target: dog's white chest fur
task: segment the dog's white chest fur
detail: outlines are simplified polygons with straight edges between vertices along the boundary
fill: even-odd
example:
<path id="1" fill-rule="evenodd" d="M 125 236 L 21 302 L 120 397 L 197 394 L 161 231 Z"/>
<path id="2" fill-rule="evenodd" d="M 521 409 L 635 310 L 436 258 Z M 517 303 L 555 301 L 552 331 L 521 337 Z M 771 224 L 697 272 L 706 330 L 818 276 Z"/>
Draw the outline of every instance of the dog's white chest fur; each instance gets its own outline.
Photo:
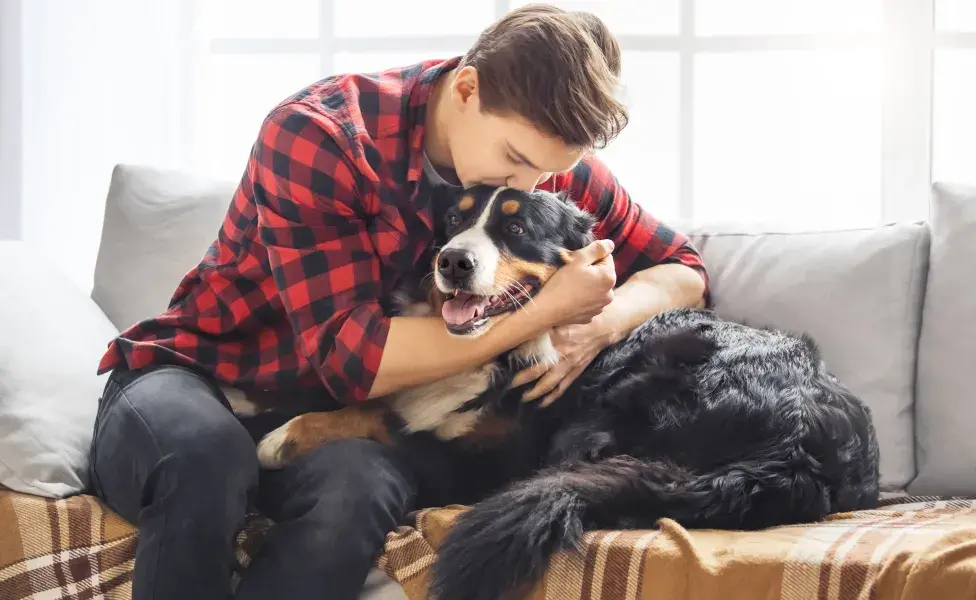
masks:
<path id="1" fill-rule="evenodd" d="M 430 384 L 410 389 L 396 394 L 392 406 L 405 422 L 407 431 L 411 433 L 424 430 L 433 431 L 441 438 L 446 439 L 457 437 L 471 430 L 477 419 L 477 411 L 455 412 L 468 401 L 474 399 L 488 388 L 497 368 L 494 363 L 475 370 L 455 375 Z"/>
<path id="2" fill-rule="evenodd" d="M 457 412 L 464 404 L 477 397 L 489 388 L 498 369 L 497 364 L 491 363 L 482 367 L 455 375 L 432 383 L 408 389 L 392 395 L 391 406 L 404 421 L 408 432 L 433 431 L 440 439 L 451 439 L 459 437 L 471 431 L 480 416 L 480 410 Z M 552 344 L 549 334 L 545 333 L 537 338 L 523 344 L 513 351 L 532 363 L 556 364 L 560 358 Z M 430 306 L 425 303 L 415 303 L 404 308 L 403 315 L 425 316 L 430 314 Z"/>

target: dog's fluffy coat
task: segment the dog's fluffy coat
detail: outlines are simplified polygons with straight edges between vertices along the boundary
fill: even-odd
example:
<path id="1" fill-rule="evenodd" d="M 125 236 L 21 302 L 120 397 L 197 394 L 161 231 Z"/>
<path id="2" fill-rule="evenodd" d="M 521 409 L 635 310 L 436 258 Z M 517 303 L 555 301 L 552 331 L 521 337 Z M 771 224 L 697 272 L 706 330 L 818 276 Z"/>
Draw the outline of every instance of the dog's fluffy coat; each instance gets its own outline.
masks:
<path id="1" fill-rule="evenodd" d="M 471 504 L 473 508 L 460 516 L 439 551 L 431 583 L 431 595 L 441 600 L 490 600 L 539 580 L 553 552 L 577 546 L 584 531 L 595 528 L 649 528 L 666 516 L 692 528 L 756 529 L 780 524 L 816 521 L 833 512 L 871 508 L 878 499 L 878 449 L 869 409 L 830 374 L 812 338 L 722 321 L 710 310 L 682 309 L 665 312 L 641 325 L 620 342 L 604 350 L 550 408 L 520 401 L 523 389 L 507 390 L 514 373 L 551 352 L 547 337 L 501 355 L 484 378 L 445 394 L 444 381 L 393 396 L 386 417 L 390 443 L 397 445 L 416 472 L 422 505 Z M 570 202 L 550 194 L 509 191 L 525 209 L 518 216 L 535 239 L 511 242 L 477 212 L 491 209 L 499 190 L 476 188 L 465 192 L 473 219 L 479 221 L 505 257 L 558 268 L 567 250 L 576 250 L 590 241 L 592 221 Z M 466 227 L 457 224 L 443 234 L 447 243 Z M 426 297 L 427 288 L 412 289 L 413 300 Z M 443 396 L 440 407 L 427 403 L 435 392 Z"/>

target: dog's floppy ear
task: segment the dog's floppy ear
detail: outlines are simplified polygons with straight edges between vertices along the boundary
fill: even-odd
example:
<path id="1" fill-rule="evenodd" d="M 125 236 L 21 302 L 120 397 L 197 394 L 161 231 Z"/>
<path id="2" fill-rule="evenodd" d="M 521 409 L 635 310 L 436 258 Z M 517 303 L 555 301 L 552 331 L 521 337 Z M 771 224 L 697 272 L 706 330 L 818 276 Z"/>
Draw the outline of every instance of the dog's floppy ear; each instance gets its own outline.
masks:
<path id="1" fill-rule="evenodd" d="M 595 217 L 588 212 L 581 209 L 573 202 L 568 202 L 568 209 L 567 222 L 565 223 L 566 239 L 566 245 L 568 250 L 577 250 L 582 248 L 593 242 L 595 238 L 593 231 L 596 221 Z"/>

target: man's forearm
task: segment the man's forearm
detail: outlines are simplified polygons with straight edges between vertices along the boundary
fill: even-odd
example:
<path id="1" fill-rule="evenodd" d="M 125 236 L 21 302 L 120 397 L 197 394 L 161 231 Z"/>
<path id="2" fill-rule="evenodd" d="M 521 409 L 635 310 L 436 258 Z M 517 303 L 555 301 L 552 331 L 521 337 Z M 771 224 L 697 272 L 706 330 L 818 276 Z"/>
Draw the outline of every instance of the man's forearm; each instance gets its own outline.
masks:
<path id="1" fill-rule="evenodd" d="M 604 334 L 608 345 L 616 342 L 623 338 L 639 325 L 650 318 L 667 310 L 684 307 L 704 307 L 705 284 L 701 275 L 692 268 L 678 264 L 662 264 L 636 273 L 615 290 L 614 299 L 594 321 L 594 325 Z"/>
<path id="2" fill-rule="evenodd" d="M 446 329 L 442 319 L 427 317 L 393 317 L 379 368 L 368 398 L 376 398 L 410 387 L 433 382 L 488 363 L 498 355 L 538 336 L 548 329 L 543 320 L 530 311 L 517 311 L 493 326 L 484 334 L 476 338 L 467 338 L 451 335 Z"/>

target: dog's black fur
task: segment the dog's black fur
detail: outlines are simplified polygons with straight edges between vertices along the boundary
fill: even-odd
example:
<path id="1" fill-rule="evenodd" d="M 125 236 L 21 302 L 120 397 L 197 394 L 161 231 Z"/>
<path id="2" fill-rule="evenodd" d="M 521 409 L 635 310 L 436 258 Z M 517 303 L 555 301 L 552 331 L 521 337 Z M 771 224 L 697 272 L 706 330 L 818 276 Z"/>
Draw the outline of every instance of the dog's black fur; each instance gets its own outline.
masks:
<path id="1" fill-rule="evenodd" d="M 473 447 L 466 437 L 445 441 L 429 433 L 396 434 L 395 442 L 418 472 L 422 505 L 469 504 L 474 507 L 459 518 L 438 553 L 431 583 L 431 595 L 440 600 L 494 600 L 507 592 L 537 582 L 554 551 L 577 547 L 584 531 L 595 528 L 651 528 L 664 516 L 690 528 L 757 529 L 783 524 L 818 521 L 833 512 L 872 508 L 878 499 L 878 449 L 869 409 L 828 371 L 812 338 L 723 321 L 710 310 L 682 309 L 665 312 L 635 329 L 626 339 L 604 350 L 550 408 L 519 400 L 524 389 L 506 390 L 515 372 L 528 365 L 514 352 L 502 356 L 490 389 L 461 407 L 508 419 L 515 429 L 499 439 Z M 519 252 L 540 260 L 559 261 L 557 248 L 578 249 L 590 240 L 592 222 L 569 201 L 539 192 L 525 197 L 535 208 L 522 214 L 537 241 Z M 444 234 L 447 241 L 460 230 L 455 217 Z"/>

